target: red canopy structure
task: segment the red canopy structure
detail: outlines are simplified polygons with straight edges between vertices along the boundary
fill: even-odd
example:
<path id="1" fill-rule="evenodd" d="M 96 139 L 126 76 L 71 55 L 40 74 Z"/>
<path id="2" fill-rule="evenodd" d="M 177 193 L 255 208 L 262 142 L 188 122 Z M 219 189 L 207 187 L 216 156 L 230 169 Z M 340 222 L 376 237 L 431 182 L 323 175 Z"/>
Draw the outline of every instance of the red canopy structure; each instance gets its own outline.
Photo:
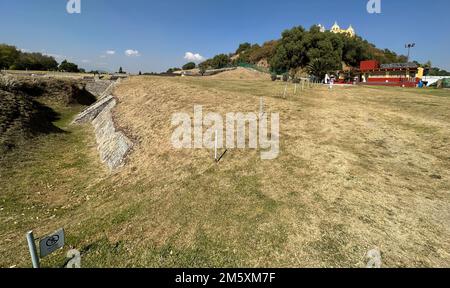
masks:
<path id="1" fill-rule="evenodd" d="M 420 80 L 418 76 L 420 68 L 414 63 L 404 63 L 380 64 L 375 60 L 370 60 L 366 61 L 361 61 L 359 69 L 355 69 L 351 71 L 343 71 L 339 72 L 339 83 L 349 83 L 369 85 L 387 86 L 406 87 L 416 87 Z M 349 77 L 350 73 L 354 77 Z"/>

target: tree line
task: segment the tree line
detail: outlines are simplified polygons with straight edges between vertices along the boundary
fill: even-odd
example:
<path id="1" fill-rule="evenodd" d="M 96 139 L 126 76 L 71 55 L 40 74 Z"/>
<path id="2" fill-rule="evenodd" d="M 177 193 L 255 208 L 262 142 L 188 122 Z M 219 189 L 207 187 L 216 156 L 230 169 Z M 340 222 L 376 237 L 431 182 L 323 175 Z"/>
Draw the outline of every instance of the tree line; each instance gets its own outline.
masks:
<path id="1" fill-rule="evenodd" d="M 85 72 L 84 69 L 80 69 L 77 65 L 66 60 L 62 61 L 60 64 L 56 61 L 54 57 L 42 54 L 43 53 L 32 53 L 24 52 L 19 50 L 14 46 L 9 45 L 5 44 L 0 44 L 0 69 L 13 70 L 21 70 L 44 71 L 60 71 L 77 73 L 80 72 Z"/>

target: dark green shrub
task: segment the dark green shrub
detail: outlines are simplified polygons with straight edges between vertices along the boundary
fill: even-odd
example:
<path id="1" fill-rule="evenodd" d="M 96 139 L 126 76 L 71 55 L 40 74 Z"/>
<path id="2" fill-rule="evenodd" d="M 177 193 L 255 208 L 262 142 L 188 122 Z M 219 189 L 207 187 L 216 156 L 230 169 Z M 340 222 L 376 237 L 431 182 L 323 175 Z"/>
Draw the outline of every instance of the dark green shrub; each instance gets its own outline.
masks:
<path id="1" fill-rule="evenodd" d="M 181 68 L 184 70 L 191 70 L 196 68 L 196 64 L 194 62 L 190 62 L 186 64 Z"/>

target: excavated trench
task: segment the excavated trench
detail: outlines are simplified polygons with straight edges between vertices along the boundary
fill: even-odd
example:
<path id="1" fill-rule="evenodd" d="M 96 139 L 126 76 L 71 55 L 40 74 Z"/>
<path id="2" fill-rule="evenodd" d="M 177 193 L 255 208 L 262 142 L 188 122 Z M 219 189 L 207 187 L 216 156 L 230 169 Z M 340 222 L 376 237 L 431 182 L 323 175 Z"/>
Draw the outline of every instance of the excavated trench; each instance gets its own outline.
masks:
<path id="1" fill-rule="evenodd" d="M 48 103 L 59 106 L 68 107 L 74 105 L 90 105 L 96 101 L 96 97 L 91 93 L 85 89 L 84 83 L 72 80 L 42 79 L 38 79 L 27 77 L 15 77 L 8 75 L 0 75 L 0 155 L 3 155 L 18 146 L 33 138 L 42 134 L 59 133 L 65 132 L 52 124 L 61 117 L 58 113 L 44 103 Z"/>
<path id="2" fill-rule="evenodd" d="M 73 124 L 92 123 L 95 132 L 100 158 L 112 171 L 123 165 L 126 156 L 134 144 L 122 132 L 117 130 L 111 113 L 117 103 L 112 93 L 116 85 L 120 80 L 115 81 L 109 80 L 78 80 L 72 79 L 66 80 L 47 78 L 19 77 L 8 75 L 0 75 L 0 157 L 9 151 L 25 143 L 32 138 L 42 134 L 59 133 L 65 132 L 52 124 L 61 117 L 56 111 L 41 103 L 51 103 L 66 107 L 73 105 L 89 106 L 74 119 Z"/>

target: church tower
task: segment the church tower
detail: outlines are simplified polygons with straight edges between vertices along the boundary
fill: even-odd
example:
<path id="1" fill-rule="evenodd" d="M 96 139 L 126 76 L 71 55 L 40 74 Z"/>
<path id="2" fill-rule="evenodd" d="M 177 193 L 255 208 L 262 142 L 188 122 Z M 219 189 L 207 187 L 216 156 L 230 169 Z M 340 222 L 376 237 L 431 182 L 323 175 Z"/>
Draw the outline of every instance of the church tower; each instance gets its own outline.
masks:
<path id="1" fill-rule="evenodd" d="M 339 25 L 337 24 L 337 20 L 334 25 L 332 27 L 330 31 L 334 33 L 341 33 L 341 29 Z"/>
<path id="2" fill-rule="evenodd" d="M 350 37 L 355 37 L 356 35 L 356 33 L 352 25 L 347 29 L 341 29 L 339 25 L 338 25 L 336 21 L 335 23 L 331 28 L 330 32 L 337 34 L 344 34 Z"/>

